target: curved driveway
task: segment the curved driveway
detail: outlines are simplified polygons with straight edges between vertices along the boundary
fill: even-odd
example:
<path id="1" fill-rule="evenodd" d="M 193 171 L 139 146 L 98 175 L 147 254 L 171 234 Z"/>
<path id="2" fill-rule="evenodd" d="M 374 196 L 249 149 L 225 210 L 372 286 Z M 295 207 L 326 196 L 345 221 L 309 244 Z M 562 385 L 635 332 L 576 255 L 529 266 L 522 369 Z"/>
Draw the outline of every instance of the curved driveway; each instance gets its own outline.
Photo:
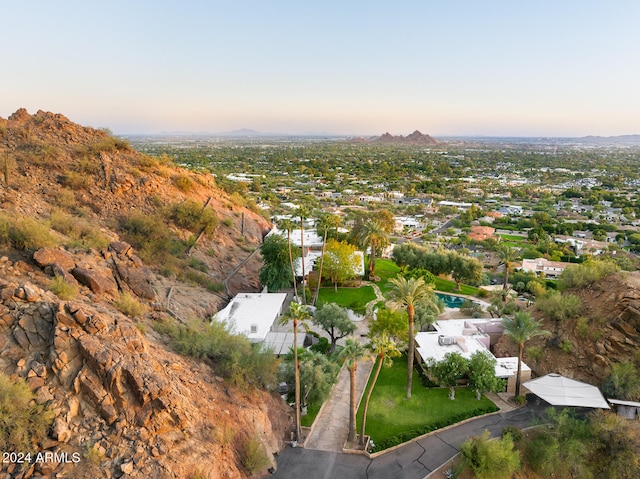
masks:
<path id="1" fill-rule="evenodd" d="M 507 412 L 494 414 L 474 419 L 433 433 L 423 438 L 371 459 L 363 455 L 356 455 L 300 448 L 287 447 L 282 451 L 277 459 L 278 468 L 272 477 L 283 479 L 403 479 L 423 479 L 449 461 L 458 453 L 460 445 L 469 437 L 480 435 L 487 428 L 493 436 L 499 436 L 505 426 L 527 427 L 534 424 L 548 404 L 538 401 L 543 404 L 532 404 L 525 407 Z"/>

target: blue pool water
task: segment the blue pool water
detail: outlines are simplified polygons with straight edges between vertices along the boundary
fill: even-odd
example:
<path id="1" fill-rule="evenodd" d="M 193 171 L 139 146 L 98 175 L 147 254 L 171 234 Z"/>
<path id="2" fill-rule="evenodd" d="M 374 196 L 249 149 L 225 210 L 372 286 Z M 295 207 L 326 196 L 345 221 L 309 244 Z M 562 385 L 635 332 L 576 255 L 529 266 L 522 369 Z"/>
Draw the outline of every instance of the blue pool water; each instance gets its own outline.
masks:
<path id="1" fill-rule="evenodd" d="M 438 298 L 443 300 L 447 308 L 459 308 L 463 303 L 465 299 L 461 297 L 442 294 L 440 293 L 436 293 Z"/>

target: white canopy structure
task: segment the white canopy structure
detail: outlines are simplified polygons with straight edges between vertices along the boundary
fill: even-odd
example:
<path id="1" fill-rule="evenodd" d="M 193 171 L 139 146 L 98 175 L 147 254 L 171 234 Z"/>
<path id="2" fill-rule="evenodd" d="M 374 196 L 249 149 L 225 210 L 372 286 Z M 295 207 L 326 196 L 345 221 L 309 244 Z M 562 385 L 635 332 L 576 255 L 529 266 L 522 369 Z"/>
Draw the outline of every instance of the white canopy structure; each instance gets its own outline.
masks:
<path id="1" fill-rule="evenodd" d="M 611 408 L 597 387 L 581 382 L 564 377 L 558 374 L 554 373 L 523 383 L 523 386 L 542 399 L 552 405 L 596 408 L 609 409 Z"/>

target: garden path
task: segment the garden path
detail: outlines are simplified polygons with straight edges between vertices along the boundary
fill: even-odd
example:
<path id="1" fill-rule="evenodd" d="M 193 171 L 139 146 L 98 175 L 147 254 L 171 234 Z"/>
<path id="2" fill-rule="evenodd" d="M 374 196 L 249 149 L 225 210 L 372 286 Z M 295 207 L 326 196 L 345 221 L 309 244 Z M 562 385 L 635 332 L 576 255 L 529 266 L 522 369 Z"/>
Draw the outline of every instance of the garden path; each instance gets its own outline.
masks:
<path id="1" fill-rule="evenodd" d="M 370 283 L 365 283 L 371 285 L 377 298 L 371 301 L 366 304 L 366 309 L 365 318 L 372 318 L 374 309 L 376 305 L 381 301 L 386 301 L 386 299 L 383 295 L 378 285 L 372 282 Z"/>
<path id="2" fill-rule="evenodd" d="M 321 409 L 315 421 L 315 426 L 304 442 L 304 448 L 335 452 L 341 452 L 348 437 L 350 393 L 350 380 L 348 368 L 342 367 L 336 383 L 333 387 L 330 396 Z M 358 403 L 362 397 L 373 366 L 373 360 L 360 360 L 356 372 L 356 392 Z"/>

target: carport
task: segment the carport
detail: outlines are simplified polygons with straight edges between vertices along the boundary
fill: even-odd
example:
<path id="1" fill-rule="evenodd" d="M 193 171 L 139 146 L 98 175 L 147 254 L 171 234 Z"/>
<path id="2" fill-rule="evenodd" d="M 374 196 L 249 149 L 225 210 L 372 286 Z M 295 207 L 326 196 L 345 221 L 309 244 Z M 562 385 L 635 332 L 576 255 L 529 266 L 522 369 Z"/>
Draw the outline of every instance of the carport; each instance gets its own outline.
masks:
<path id="1" fill-rule="evenodd" d="M 610 409 L 609 405 L 597 387 L 582 382 L 567 378 L 559 374 L 553 373 L 528 381 L 523 384 L 528 390 L 550 404 L 550 405 Z"/>

